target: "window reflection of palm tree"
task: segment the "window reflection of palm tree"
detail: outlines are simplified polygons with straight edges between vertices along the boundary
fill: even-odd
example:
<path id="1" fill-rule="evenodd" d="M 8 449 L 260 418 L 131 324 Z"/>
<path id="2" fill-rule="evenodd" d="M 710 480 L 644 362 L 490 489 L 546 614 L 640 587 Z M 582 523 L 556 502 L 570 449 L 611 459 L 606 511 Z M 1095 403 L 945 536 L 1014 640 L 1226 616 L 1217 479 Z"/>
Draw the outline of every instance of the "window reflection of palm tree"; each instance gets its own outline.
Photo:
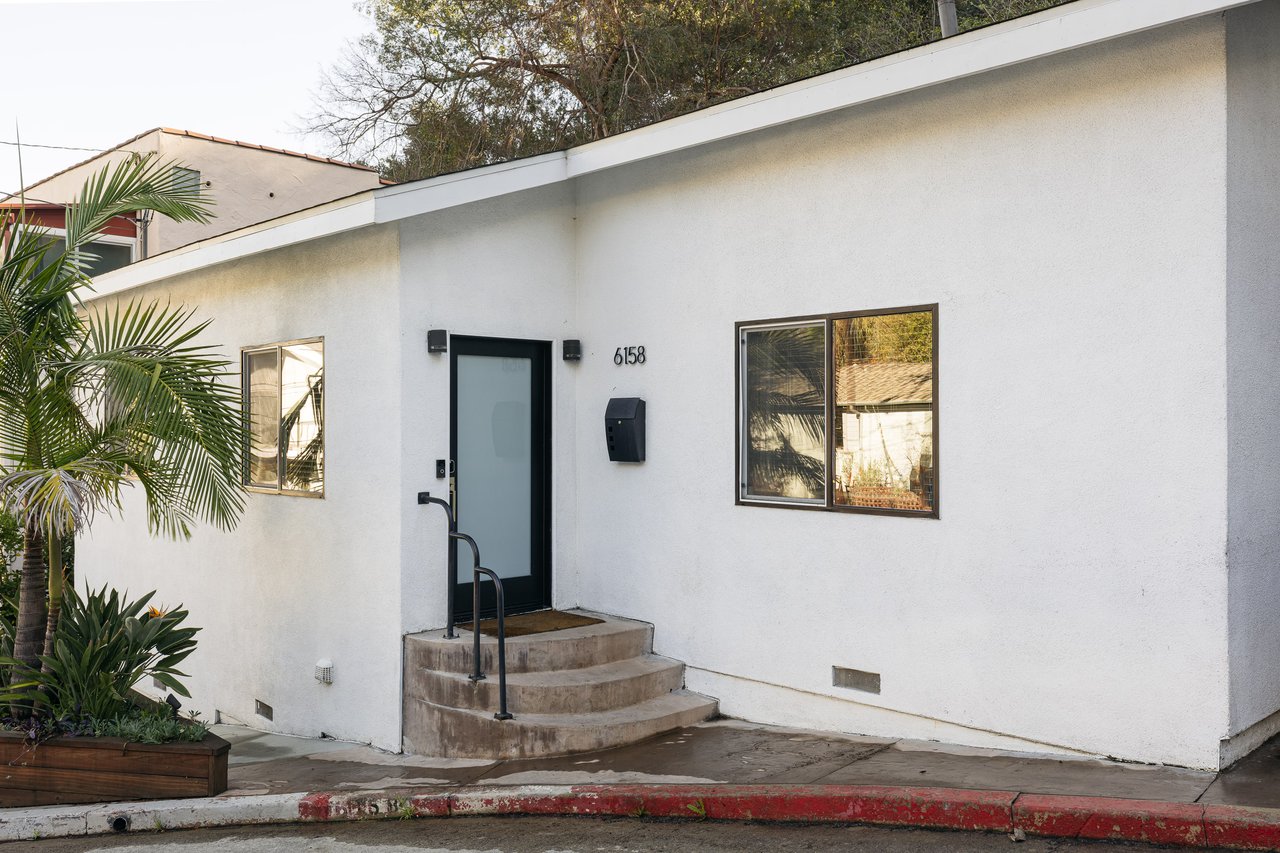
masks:
<path id="1" fill-rule="evenodd" d="M 747 469 L 751 494 L 820 498 L 824 495 L 825 460 L 796 448 L 797 441 L 823 448 L 825 441 L 825 334 L 822 325 L 755 330 L 747 335 L 746 411 L 748 415 Z M 802 495 L 793 494 L 797 485 Z"/>
<path id="2" fill-rule="evenodd" d="M 310 491 L 321 481 L 323 460 L 323 437 L 324 433 L 323 412 L 324 379 L 322 368 L 307 378 L 307 391 L 284 414 L 281 421 L 281 431 L 286 451 L 285 475 L 287 488 Z M 315 434 L 295 453 L 291 449 L 291 438 L 303 423 L 303 412 L 309 412 L 315 428 Z"/>

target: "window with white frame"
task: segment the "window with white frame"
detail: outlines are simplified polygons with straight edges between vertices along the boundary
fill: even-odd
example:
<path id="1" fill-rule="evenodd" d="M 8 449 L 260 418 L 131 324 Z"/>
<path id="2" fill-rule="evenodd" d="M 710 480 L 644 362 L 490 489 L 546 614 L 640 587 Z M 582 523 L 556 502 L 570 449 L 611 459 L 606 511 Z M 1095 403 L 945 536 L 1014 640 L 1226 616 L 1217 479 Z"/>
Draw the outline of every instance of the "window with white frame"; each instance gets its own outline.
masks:
<path id="1" fill-rule="evenodd" d="M 743 323 L 737 325 L 739 350 L 738 503 L 938 517 L 937 473 L 936 334 L 937 305 Z"/>
<path id="2" fill-rule="evenodd" d="M 245 468 L 245 483 L 252 490 L 321 497 L 324 489 L 324 338 L 316 338 L 242 349 L 242 372 L 244 411 L 249 434 Z"/>

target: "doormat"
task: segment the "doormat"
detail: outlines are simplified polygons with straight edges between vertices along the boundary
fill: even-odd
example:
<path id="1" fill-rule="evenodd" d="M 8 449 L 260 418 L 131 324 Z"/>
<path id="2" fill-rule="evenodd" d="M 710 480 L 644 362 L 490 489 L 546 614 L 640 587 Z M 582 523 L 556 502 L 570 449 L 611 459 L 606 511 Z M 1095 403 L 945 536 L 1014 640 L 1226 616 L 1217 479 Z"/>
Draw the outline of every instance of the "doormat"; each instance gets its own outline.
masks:
<path id="1" fill-rule="evenodd" d="M 522 636 L 550 632 L 601 623 L 605 620 L 597 618 L 553 610 L 544 610 L 529 613 L 507 616 L 505 622 L 506 637 Z M 487 619 L 480 622 L 480 634 L 497 637 L 497 619 Z M 461 623 L 458 627 L 464 630 L 472 630 L 472 623 Z"/>

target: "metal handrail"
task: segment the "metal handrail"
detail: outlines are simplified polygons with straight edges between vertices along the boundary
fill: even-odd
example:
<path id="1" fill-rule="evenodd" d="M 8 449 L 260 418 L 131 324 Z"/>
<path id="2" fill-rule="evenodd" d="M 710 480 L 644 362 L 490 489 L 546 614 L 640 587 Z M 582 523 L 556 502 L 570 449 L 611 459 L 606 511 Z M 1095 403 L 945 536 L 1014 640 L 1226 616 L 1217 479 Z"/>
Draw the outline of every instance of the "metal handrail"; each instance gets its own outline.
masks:
<path id="1" fill-rule="evenodd" d="M 435 504 L 441 506 L 446 512 L 449 527 L 447 577 L 447 624 L 444 639 L 456 639 L 455 628 L 455 591 L 457 583 L 457 541 L 452 534 L 457 533 L 456 517 L 450 502 L 443 499 L 431 496 L 429 492 L 419 492 L 418 497 L 418 505 Z"/>
<path id="2" fill-rule="evenodd" d="M 448 622 L 445 639 L 456 639 L 454 632 L 454 593 L 457 578 L 456 543 L 462 540 L 469 545 L 473 554 L 473 673 L 468 677 L 473 683 L 487 679 L 481 667 L 480 642 L 480 602 L 479 589 L 480 575 L 484 573 L 494 584 L 497 610 L 499 690 L 499 711 L 493 716 L 499 720 L 509 720 L 514 718 L 508 711 L 507 699 L 505 639 L 505 596 L 502 581 L 495 571 L 481 566 L 478 545 L 470 535 L 456 531 L 456 518 L 451 504 L 422 491 L 418 496 L 418 504 L 435 503 L 445 508 L 449 522 L 449 563 Z"/>

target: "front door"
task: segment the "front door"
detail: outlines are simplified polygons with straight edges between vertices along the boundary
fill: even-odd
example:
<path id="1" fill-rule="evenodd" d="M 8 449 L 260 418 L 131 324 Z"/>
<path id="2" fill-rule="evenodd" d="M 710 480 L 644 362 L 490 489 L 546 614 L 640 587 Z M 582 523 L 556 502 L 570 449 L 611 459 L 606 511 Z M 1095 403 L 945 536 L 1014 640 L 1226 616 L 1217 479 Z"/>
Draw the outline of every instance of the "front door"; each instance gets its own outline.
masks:
<path id="1" fill-rule="evenodd" d="M 454 464 L 454 504 L 459 531 L 471 535 L 479 547 L 482 565 L 497 572 L 503 580 L 507 612 L 530 611 L 550 606 L 550 346 L 549 342 L 450 336 L 452 394 L 451 453 Z M 472 551 L 464 542 L 458 545 L 457 615 L 464 619 L 472 617 Z M 481 617 L 494 614 L 496 607 L 492 582 L 481 579 Z"/>

